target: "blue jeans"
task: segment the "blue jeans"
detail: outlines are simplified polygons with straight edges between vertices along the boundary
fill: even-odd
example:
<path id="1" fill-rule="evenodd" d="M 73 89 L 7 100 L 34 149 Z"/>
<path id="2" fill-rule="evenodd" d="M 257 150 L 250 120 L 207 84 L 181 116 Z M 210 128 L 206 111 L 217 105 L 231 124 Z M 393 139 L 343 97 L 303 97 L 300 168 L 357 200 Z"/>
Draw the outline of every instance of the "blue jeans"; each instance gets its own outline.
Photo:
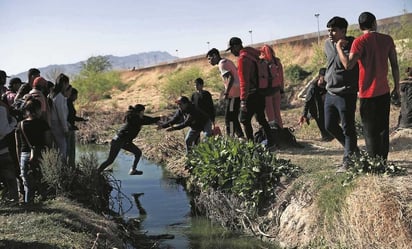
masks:
<path id="1" fill-rule="evenodd" d="M 200 141 L 200 135 L 202 131 L 204 132 L 206 137 L 210 137 L 213 135 L 212 130 L 212 123 L 209 118 L 209 120 L 205 125 L 203 129 L 203 130 L 194 129 L 190 128 L 185 138 L 186 148 L 186 153 L 188 153 L 194 145 L 198 144 Z"/>
<path id="2" fill-rule="evenodd" d="M 389 93 L 384 95 L 376 97 L 370 98 L 360 98 L 360 113 L 362 121 L 364 133 L 365 142 L 367 151 L 369 155 L 373 157 L 380 156 L 386 160 L 388 155 L 389 149 L 389 125 L 390 103 L 390 97 Z"/>
<path id="3" fill-rule="evenodd" d="M 33 173 L 33 167 L 29 166 L 30 152 L 21 152 L 20 157 L 20 165 L 21 177 L 22 177 L 25 194 L 24 200 L 26 204 L 27 203 L 33 202 L 35 195 L 36 190 L 40 189 L 41 176 L 38 175 Z M 41 168 L 38 164 L 37 169 Z"/>
<path id="4" fill-rule="evenodd" d="M 332 135 L 341 143 L 344 148 L 344 152 L 343 161 L 347 162 L 352 154 L 358 154 L 359 150 L 357 144 L 357 137 L 355 123 L 355 116 L 357 96 L 356 94 L 348 94 L 340 96 L 331 94 L 328 92 L 325 97 L 324 109 L 325 115 L 325 127 L 328 132 Z"/>

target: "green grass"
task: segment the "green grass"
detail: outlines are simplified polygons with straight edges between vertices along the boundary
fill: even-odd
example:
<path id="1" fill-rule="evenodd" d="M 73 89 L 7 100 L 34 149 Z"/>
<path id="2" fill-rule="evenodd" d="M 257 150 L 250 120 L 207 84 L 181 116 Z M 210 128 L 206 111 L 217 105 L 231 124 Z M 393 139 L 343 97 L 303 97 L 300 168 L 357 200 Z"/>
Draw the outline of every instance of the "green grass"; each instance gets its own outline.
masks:
<path id="1" fill-rule="evenodd" d="M 119 232 L 114 224 L 103 217 L 93 212 L 83 208 L 77 204 L 65 198 L 58 198 L 58 199 L 36 204 L 30 206 L 14 207 L 0 206 L 0 224 L 2 224 L 0 231 L 0 248 L 12 249 L 17 248 L 21 249 L 28 248 L 32 249 L 39 248 L 45 249 L 74 248 L 91 248 L 99 232 L 106 238 L 99 240 L 100 245 L 107 245 L 107 247 L 98 247 L 101 248 L 107 248 L 115 246 L 121 247 L 123 242 L 119 239 Z"/>

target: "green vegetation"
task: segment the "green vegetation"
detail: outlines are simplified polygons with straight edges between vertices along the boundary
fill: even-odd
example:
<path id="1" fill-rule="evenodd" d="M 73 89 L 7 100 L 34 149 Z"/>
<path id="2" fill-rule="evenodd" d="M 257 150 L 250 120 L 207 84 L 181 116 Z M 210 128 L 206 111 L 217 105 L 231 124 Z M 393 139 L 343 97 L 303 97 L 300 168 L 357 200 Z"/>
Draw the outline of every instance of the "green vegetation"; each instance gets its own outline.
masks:
<path id="1" fill-rule="evenodd" d="M 225 137 L 215 137 L 199 144 L 188 156 L 188 164 L 196 183 L 197 181 L 203 190 L 212 189 L 221 191 L 230 195 L 238 196 L 241 200 L 249 208 L 248 212 L 252 214 L 256 212 L 275 199 L 275 191 L 281 180 L 281 177 L 295 177 L 299 172 L 299 168 L 289 162 L 291 161 L 276 158 L 275 154 L 267 150 L 263 145 L 250 142 L 240 142 L 234 139 Z"/>
<path id="2" fill-rule="evenodd" d="M 297 85 L 298 84 L 307 77 L 310 73 L 304 70 L 301 66 L 294 64 L 285 67 L 284 72 L 285 78 L 291 82 L 291 86 Z"/>
<path id="3" fill-rule="evenodd" d="M 78 102 L 81 104 L 89 104 L 92 102 L 107 98 L 110 98 L 110 92 L 114 89 L 125 90 L 126 84 L 123 83 L 120 78 L 120 73 L 115 71 L 107 71 L 112 67 L 107 57 L 101 56 L 96 57 L 91 57 L 84 63 L 80 74 L 76 76 L 72 79 L 71 83 L 79 92 Z"/>
<path id="4" fill-rule="evenodd" d="M 191 67 L 185 70 L 177 70 L 166 77 L 166 83 L 161 86 L 161 91 L 166 100 L 170 99 L 174 100 L 183 95 L 190 97 L 195 90 L 194 80 L 199 77 L 203 77 L 201 69 L 198 67 Z"/>

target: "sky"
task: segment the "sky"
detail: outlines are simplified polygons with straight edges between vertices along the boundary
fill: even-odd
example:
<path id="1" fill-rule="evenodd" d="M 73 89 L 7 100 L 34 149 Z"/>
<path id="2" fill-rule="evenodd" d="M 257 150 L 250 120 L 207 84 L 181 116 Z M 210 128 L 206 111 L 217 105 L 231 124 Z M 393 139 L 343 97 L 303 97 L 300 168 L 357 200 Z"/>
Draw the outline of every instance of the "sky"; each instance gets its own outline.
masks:
<path id="1" fill-rule="evenodd" d="M 0 0 L 0 69 L 4 70 L 10 75 L 26 72 L 31 67 L 43 67 L 54 64 L 68 64 L 86 60 L 91 56 L 106 55 L 123 56 L 154 51 L 165 51 L 180 58 L 206 54 L 209 49 L 215 47 L 220 50 L 226 49 L 228 41 L 232 36 L 240 37 L 245 45 L 269 41 L 318 31 L 318 22 L 320 31 L 325 30 L 327 21 L 334 16 L 345 17 L 350 24 L 356 24 L 359 14 L 364 11 L 372 12 L 379 19 L 400 15 L 412 11 L 412 0 L 347 0 L 343 1 L 321 0 L 201 0 L 38 0 L 34 1 L 20 0 Z"/>

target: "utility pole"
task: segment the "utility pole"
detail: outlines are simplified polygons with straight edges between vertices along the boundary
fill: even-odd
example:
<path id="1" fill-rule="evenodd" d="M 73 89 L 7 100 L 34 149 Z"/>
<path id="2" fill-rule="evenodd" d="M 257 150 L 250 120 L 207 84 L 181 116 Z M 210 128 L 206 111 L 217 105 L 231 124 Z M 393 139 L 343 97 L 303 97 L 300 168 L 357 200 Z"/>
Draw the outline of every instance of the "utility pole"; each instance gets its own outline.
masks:
<path id="1" fill-rule="evenodd" d="M 252 31 L 252 30 L 251 28 L 248 32 L 250 33 L 250 37 L 251 45 L 253 44 Z"/>
<path id="2" fill-rule="evenodd" d="M 320 44 L 320 35 L 319 22 L 319 18 L 320 14 L 318 13 L 314 14 L 315 18 L 316 16 L 317 22 L 317 27 L 318 35 L 317 36 L 318 40 L 318 44 Z"/>

